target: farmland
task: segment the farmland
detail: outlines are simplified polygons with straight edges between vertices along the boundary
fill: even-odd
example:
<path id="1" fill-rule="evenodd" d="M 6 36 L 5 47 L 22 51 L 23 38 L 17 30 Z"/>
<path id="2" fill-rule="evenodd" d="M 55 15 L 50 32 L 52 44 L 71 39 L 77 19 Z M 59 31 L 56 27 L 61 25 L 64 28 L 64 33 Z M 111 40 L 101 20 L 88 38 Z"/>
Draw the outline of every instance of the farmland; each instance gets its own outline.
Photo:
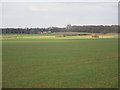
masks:
<path id="1" fill-rule="evenodd" d="M 3 47 L 3 58 L 2 64 L 3 76 L 3 88 L 117 88 L 118 86 L 118 45 L 117 38 L 98 38 L 94 39 L 83 37 L 63 37 L 57 38 L 59 37 L 45 38 L 34 38 L 31 36 L 26 35 L 25 37 L 32 37 L 30 38 L 25 38 L 20 36 L 17 38 L 3 38 L 3 43 L 2 41 Z M 14 37 L 13 34 L 12 37 Z M 38 37 L 40 36 L 35 36 Z"/>
<path id="2" fill-rule="evenodd" d="M 91 35 L 93 33 L 86 33 L 72 32 L 60 32 L 58 33 L 43 34 L 5 34 L 1 37 L 5 39 L 3 40 L 8 39 L 91 39 L 92 38 Z M 118 34 L 114 33 L 103 34 L 100 33 L 96 35 L 99 35 L 99 38 L 118 38 Z M 78 36 L 72 36 L 60 37 L 56 37 L 59 35 L 80 35 Z M 82 35 L 85 34 L 87 35 Z"/>

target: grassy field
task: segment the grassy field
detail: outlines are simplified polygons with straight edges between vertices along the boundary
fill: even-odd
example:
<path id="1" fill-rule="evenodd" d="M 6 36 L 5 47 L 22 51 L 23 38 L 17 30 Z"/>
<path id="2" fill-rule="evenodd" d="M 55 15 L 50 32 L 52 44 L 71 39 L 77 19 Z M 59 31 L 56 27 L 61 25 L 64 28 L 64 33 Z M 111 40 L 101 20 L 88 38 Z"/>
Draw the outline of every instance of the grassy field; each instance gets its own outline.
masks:
<path id="1" fill-rule="evenodd" d="M 3 88 L 117 88 L 118 86 L 118 54 L 117 39 L 115 38 L 113 39 L 58 39 L 7 39 L 3 39 L 3 70 Z"/>

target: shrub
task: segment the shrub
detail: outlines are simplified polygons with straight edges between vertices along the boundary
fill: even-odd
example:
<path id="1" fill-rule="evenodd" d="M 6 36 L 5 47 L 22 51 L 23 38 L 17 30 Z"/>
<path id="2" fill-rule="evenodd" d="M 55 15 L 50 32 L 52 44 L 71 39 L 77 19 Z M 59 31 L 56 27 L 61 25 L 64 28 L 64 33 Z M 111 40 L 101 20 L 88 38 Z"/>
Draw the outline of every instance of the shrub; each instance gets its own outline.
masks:
<path id="1" fill-rule="evenodd" d="M 56 35 L 56 37 L 65 37 L 65 35 Z"/>

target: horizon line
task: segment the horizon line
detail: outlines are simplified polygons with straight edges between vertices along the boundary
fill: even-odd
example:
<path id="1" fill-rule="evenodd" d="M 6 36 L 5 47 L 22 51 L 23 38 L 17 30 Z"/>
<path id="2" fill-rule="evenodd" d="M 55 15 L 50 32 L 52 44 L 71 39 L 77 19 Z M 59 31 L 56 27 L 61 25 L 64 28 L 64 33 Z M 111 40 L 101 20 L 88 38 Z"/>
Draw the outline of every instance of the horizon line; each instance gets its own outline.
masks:
<path id="1" fill-rule="evenodd" d="M 67 25 L 76 26 L 119 26 L 119 24 L 108 24 L 104 25 L 100 24 L 92 25 L 94 24 L 82 25 L 75 25 L 67 24 L 66 26 L 55 26 L 43 27 L 36 27 L 38 26 L 34 27 L 26 27 L 28 26 L 24 27 L 0 27 L 1 28 L 48 28 L 55 27 L 62 28 L 67 27 Z"/>

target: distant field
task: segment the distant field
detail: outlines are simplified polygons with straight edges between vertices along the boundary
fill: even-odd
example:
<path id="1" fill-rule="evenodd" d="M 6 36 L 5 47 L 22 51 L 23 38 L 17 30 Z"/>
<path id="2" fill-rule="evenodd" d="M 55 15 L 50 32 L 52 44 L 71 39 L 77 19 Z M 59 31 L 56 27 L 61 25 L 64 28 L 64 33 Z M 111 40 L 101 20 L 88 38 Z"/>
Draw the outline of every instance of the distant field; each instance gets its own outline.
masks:
<path id="1" fill-rule="evenodd" d="M 72 32 L 60 32 L 56 33 L 44 34 L 6 34 L 2 35 L 2 38 L 5 39 L 91 39 L 92 37 L 91 38 L 92 33 L 86 33 Z M 110 33 L 106 34 L 97 33 L 97 34 L 99 37 L 100 38 L 118 38 L 118 34 L 114 33 Z M 81 35 L 82 36 L 71 36 L 61 37 L 57 37 L 57 35 L 76 35 L 77 34 L 81 34 Z M 82 35 L 82 34 L 89 34 L 87 35 Z"/>
<path id="2" fill-rule="evenodd" d="M 56 88 L 117 88 L 118 86 L 118 54 L 117 39 L 62 39 L 59 40 L 55 39 L 3 39 L 3 88 Z"/>

